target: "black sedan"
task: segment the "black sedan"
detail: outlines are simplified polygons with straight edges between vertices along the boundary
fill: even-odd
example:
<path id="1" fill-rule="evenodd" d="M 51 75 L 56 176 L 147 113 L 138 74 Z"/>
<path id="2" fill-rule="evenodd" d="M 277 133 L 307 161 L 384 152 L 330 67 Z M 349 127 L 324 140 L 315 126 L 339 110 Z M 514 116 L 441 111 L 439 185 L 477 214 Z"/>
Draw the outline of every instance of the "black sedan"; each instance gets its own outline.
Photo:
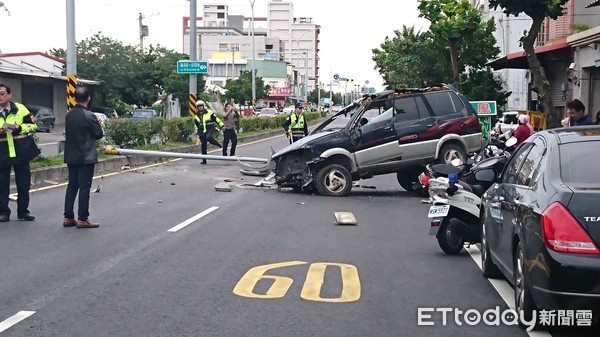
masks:
<path id="1" fill-rule="evenodd" d="M 571 128 L 549 130 L 536 133 L 520 146 L 511 157 L 497 183 L 486 192 L 482 199 L 482 267 L 484 276 L 492 278 L 506 277 L 514 286 L 516 308 L 518 313 L 522 313 L 525 320 L 530 320 L 537 310 L 576 310 L 584 324 L 596 322 L 600 306 L 600 171 L 600 127 L 575 127 Z"/>

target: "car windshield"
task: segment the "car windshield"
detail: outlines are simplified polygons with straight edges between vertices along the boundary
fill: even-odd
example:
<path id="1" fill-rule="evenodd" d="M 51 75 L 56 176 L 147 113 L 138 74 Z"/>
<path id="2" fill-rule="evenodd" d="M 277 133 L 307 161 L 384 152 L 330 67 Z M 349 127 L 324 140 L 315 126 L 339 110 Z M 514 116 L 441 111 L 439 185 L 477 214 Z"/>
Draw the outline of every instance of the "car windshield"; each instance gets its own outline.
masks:
<path id="1" fill-rule="evenodd" d="M 137 117 L 150 118 L 154 117 L 154 111 L 152 110 L 135 110 L 133 114 L 133 117 Z"/>
<path id="2" fill-rule="evenodd" d="M 586 142 L 577 142 L 564 144 L 560 145 L 560 158 L 561 177 L 564 183 L 588 184 L 597 185 L 599 184 L 597 171 L 589 168 L 600 167 L 600 141 L 588 141 Z"/>
<path id="3" fill-rule="evenodd" d="M 348 120 L 347 115 L 353 116 L 357 111 L 362 109 L 362 105 L 355 103 L 351 105 L 347 106 L 326 120 L 311 132 L 311 134 L 322 131 L 329 131 L 342 129 L 350 124 L 352 119 Z"/>

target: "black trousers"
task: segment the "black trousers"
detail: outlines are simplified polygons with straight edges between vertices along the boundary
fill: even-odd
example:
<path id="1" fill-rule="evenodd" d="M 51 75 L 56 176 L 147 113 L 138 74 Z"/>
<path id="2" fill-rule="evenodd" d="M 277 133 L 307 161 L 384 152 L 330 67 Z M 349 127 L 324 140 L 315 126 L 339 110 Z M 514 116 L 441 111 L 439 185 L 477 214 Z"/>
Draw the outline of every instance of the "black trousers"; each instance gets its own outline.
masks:
<path id="1" fill-rule="evenodd" d="M 223 156 L 227 156 L 227 150 L 229 143 L 230 139 L 231 141 L 231 147 L 230 156 L 234 156 L 237 144 L 237 135 L 235 131 L 235 129 L 224 129 L 223 134 L 224 132 L 223 149 Z"/>
<path id="2" fill-rule="evenodd" d="M 221 147 L 221 145 L 218 141 L 214 139 L 213 134 L 215 130 L 215 126 L 207 126 L 206 131 L 205 133 L 200 133 L 199 136 L 201 143 L 201 154 L 207 154 L 207 147 L 208 143 L 210 143 L 219 147 Z"/>
<path id="3" fill-rule="evenodd" d="M 77 196 L 79 193 L 78 202 L 78 219 L 82 221 L 87 220 L 89 216 L 89 201 L 95 164 L 68 164 L 68 177 L 69 179 L 65 197 L 64 212 L 64 218 L 74 219 L 74 203 Z"/>
<path id="4" fill-rule="evenodd" d="M 10 183 L 10 178 L 11 168 L 13 168 L 15 173 L 15 182 L 17 186 L 18 197 L 17 202 L 17 214 L 19 217 L 29 213 L 28 207 L 30 200 L 29 192 L 31 183 L 31 178 L 30 163 L 28 162 L 22 164 L 6 165 L 0 165 L 0 214 L 4 214 L 10 216 L 11 212 L 9 205 Z"/>

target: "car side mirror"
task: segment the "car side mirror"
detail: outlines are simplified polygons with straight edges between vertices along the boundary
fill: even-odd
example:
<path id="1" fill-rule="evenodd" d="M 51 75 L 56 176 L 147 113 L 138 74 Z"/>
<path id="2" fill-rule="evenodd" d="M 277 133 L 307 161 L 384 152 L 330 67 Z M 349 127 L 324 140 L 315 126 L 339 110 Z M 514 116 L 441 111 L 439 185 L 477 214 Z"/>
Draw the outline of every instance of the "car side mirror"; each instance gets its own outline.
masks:
<path id="1" fill-rule="evenodd" d="M 475 171 L 475 176 L 474 174 L 476 180 L 482 182 L 495 182 L 498 178 L 496 174 L 495 170 L 490 168 L 491 169 L 483 169 L 476 172 Z"/>
<path id="2" fill-rule="evenodd" d="M 352 131 L 351 129 L 350 139 L 351 137 L 351 143 L 353 144 L 358 144 L 361 138 L 361 130 L 359 129 L 353 129 Z"/>

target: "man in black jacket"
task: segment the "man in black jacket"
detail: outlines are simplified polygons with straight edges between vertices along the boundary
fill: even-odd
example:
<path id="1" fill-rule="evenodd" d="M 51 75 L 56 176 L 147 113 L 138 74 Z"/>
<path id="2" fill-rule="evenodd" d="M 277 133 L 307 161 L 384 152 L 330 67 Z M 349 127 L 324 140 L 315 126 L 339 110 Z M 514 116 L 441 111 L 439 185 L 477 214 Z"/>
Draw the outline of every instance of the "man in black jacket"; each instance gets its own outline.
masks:
<path id="1" fill-rule="evenodd" d="M 96 148 L 96 140 L 103 138 L 103 132 L 100 124 L 93 112 L 87 110 L 91 97 L 88 87 L 78 86 L 75 91 L 74 95 L 77 105 L 67 114 L 65 128 L 65 142 L 64 161 L 67 165 L 69 180 L 65 198 L 63 227 L 70 227 L 75 226 L 79 228 L 96 228 L 100 225 L 89 220 L 89 199 L 95 165 L 98 161 L 98 154 Z M 75 221 L 74 208 L 75 198 L 79 192 L 78 207 L 78 219 Z"/>

